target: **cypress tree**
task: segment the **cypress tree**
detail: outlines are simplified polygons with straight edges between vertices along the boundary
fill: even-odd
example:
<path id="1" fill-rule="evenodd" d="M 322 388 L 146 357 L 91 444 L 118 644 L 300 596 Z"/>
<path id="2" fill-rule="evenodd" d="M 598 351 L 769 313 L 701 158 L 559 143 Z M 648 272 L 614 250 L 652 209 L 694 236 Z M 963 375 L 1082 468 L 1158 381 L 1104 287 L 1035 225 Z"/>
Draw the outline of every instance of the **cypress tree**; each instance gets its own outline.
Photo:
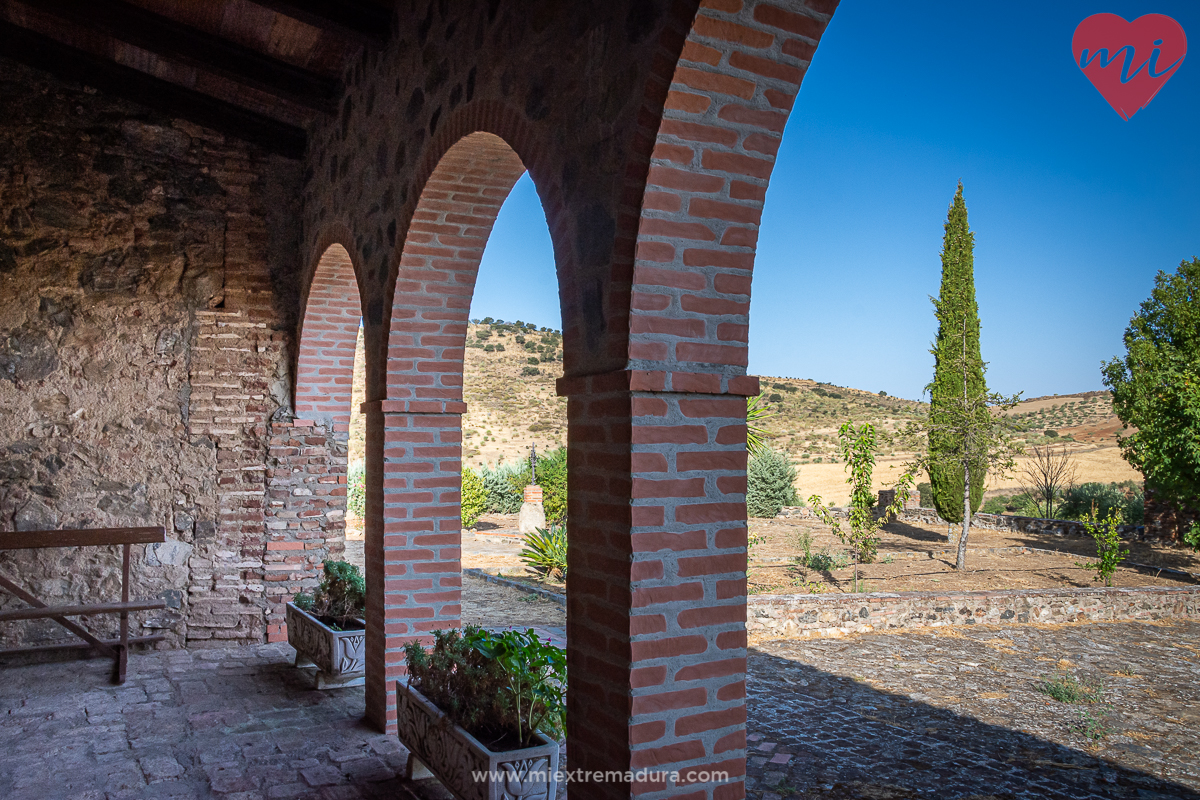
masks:
<path id="1" fill-rule="evenodd" d="M 931 454 L 949 455 L 964 450 L 962 437 L 937 426 L 947 418 L 946 408 L 953 405 L 961 406 L 965 397 L 979 397 L 987 394 L 980 348 L 980 325 L 973 278 L 973 234 L 970 230 L 961 181 L 948 211 L 941 257 L 942 271 L 940 294 L 933 302 L 939 326 L 937 338 L 931 351 L 935 358 L 934 379 L 927 388 L 930 393 L 930 416 L 929 449 Z M 943 519 L 951 523 L 961 523 L 964 518 L 965 471 L 962 462 L 947 458 L 930 464 L 929 474 L 935 508 Z M 970 506 L 973 515 L 982 503 L 986 463 L 973 463 L 970 470 Z"/>

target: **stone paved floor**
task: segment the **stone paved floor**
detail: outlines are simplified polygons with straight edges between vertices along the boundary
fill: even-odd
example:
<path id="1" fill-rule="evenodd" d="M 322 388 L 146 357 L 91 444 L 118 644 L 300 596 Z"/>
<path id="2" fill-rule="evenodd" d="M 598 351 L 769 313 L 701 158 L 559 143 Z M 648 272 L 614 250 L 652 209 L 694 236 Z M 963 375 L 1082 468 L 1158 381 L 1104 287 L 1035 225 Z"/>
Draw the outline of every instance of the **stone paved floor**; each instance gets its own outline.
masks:
<path id="1" fill-rule="evenodd" d="M 778 800 L 792 796 L 822 798 L 974 798 L 1200 798 L 1200 622 L 1163 625 L 1128 623 L 960 629 L 856 636 L 848 639 L 762 643 L 751 650 L 749 679 L 750 798 Z M 1068 674 L 1103 685 L 1100 704 L 1070 705 L 1053 701 L 1036 688 L 1044 679 Z M 1088 718 L 1090 714 L 1098 740 L 1084 734 Z"/>
<path id="2" fill-rule="evenodd" d="M 868 635 L 839 640 L 763 643 L 750 650 L 749 790 L 752 800 L 799 798 L 932 798 L 952 800 L 999 798 L 1200 798 L 1200 658 L 1200 622 L 1158 626 L 1122 623 L 1072 626 L 975 629 L 938 634 Z M 130 659 L 130 681 L 121 688 L 108 684 L 109 662 L 100 659 L 0 669 L 0 798 L 19 800 L 158 798 L 319 798 L 323 800 L 394 797 L 446 800 L 449 795 L 428 783 L 412 785 L 397 777 L 407 756 L 397 741 L 364 727 L 362 688 L 315 692 L 291 665 L 292 652 L 285 644 L 224 650 L 171 651 L 137 654 Z M 1105 707 L 1086 706 L 1109 731 L 1096 743 L 1078 731 L 1078 707 L 1055 703 L 1034 690 L 1037 680 L 1061 671 L 1103 681 Z"/>

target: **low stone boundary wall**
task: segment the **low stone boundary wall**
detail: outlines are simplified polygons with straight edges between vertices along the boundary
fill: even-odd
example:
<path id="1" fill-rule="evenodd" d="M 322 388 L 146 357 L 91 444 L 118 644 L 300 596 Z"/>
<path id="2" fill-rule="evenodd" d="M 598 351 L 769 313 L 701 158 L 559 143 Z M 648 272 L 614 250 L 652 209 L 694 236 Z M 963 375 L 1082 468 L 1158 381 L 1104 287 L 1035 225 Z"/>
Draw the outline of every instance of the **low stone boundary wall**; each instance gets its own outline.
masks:
<path id="1" fill-rule="evenodd" d="M 747 627 L 750 636 L 778 638 L 804 638 L 833 637 L 877 631 L 982 624 L 1049 624 L 1095 621 L 1145 621 L 1200 617 L 1200 587 L 1154 587 L 1150 588 L 1090 588 L 1043 590 L 1013 590 L 943 593 L 921 592 L 820 595 L 759 595 L 748 598 Z"/>

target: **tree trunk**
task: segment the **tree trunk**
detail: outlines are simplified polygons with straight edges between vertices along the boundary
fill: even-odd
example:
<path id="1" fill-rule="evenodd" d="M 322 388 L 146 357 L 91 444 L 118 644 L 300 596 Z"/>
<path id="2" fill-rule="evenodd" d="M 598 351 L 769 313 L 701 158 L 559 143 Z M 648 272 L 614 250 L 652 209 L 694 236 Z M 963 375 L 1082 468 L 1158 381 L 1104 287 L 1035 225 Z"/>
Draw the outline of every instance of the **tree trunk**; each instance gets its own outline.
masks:
<path id="1" fill-rule="evenodd" d="M 960 571 L 966 571 L 966 550 L 970 528 L 971 512 L 971 482 L 970 465 L 966 464 L 964 468 L 964 510 L 961 534 L 959 538 L 957 552 L 956 569 Z"/>

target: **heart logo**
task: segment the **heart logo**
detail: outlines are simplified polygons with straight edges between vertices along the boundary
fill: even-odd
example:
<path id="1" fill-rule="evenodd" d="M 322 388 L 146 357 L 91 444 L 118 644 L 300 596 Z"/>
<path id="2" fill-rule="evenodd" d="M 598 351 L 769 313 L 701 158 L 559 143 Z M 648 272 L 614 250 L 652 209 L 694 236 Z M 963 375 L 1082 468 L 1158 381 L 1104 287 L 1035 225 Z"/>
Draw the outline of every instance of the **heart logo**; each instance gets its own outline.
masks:
<path id="1" fill-rule="evenodd" d="M 1187 47 L 1186 37 L 1181 26 L 1173 18 L 1159 14 L 1143 15 L 1132 22 L 1112 13 L 1101 13 L 1087 17 L 1077 27 L 1072 38 L 1072 49 L 1076 63 L 1096 88 L 1119 115 L 1127 120 L 1147 105 L 1183 62 Z"/>

